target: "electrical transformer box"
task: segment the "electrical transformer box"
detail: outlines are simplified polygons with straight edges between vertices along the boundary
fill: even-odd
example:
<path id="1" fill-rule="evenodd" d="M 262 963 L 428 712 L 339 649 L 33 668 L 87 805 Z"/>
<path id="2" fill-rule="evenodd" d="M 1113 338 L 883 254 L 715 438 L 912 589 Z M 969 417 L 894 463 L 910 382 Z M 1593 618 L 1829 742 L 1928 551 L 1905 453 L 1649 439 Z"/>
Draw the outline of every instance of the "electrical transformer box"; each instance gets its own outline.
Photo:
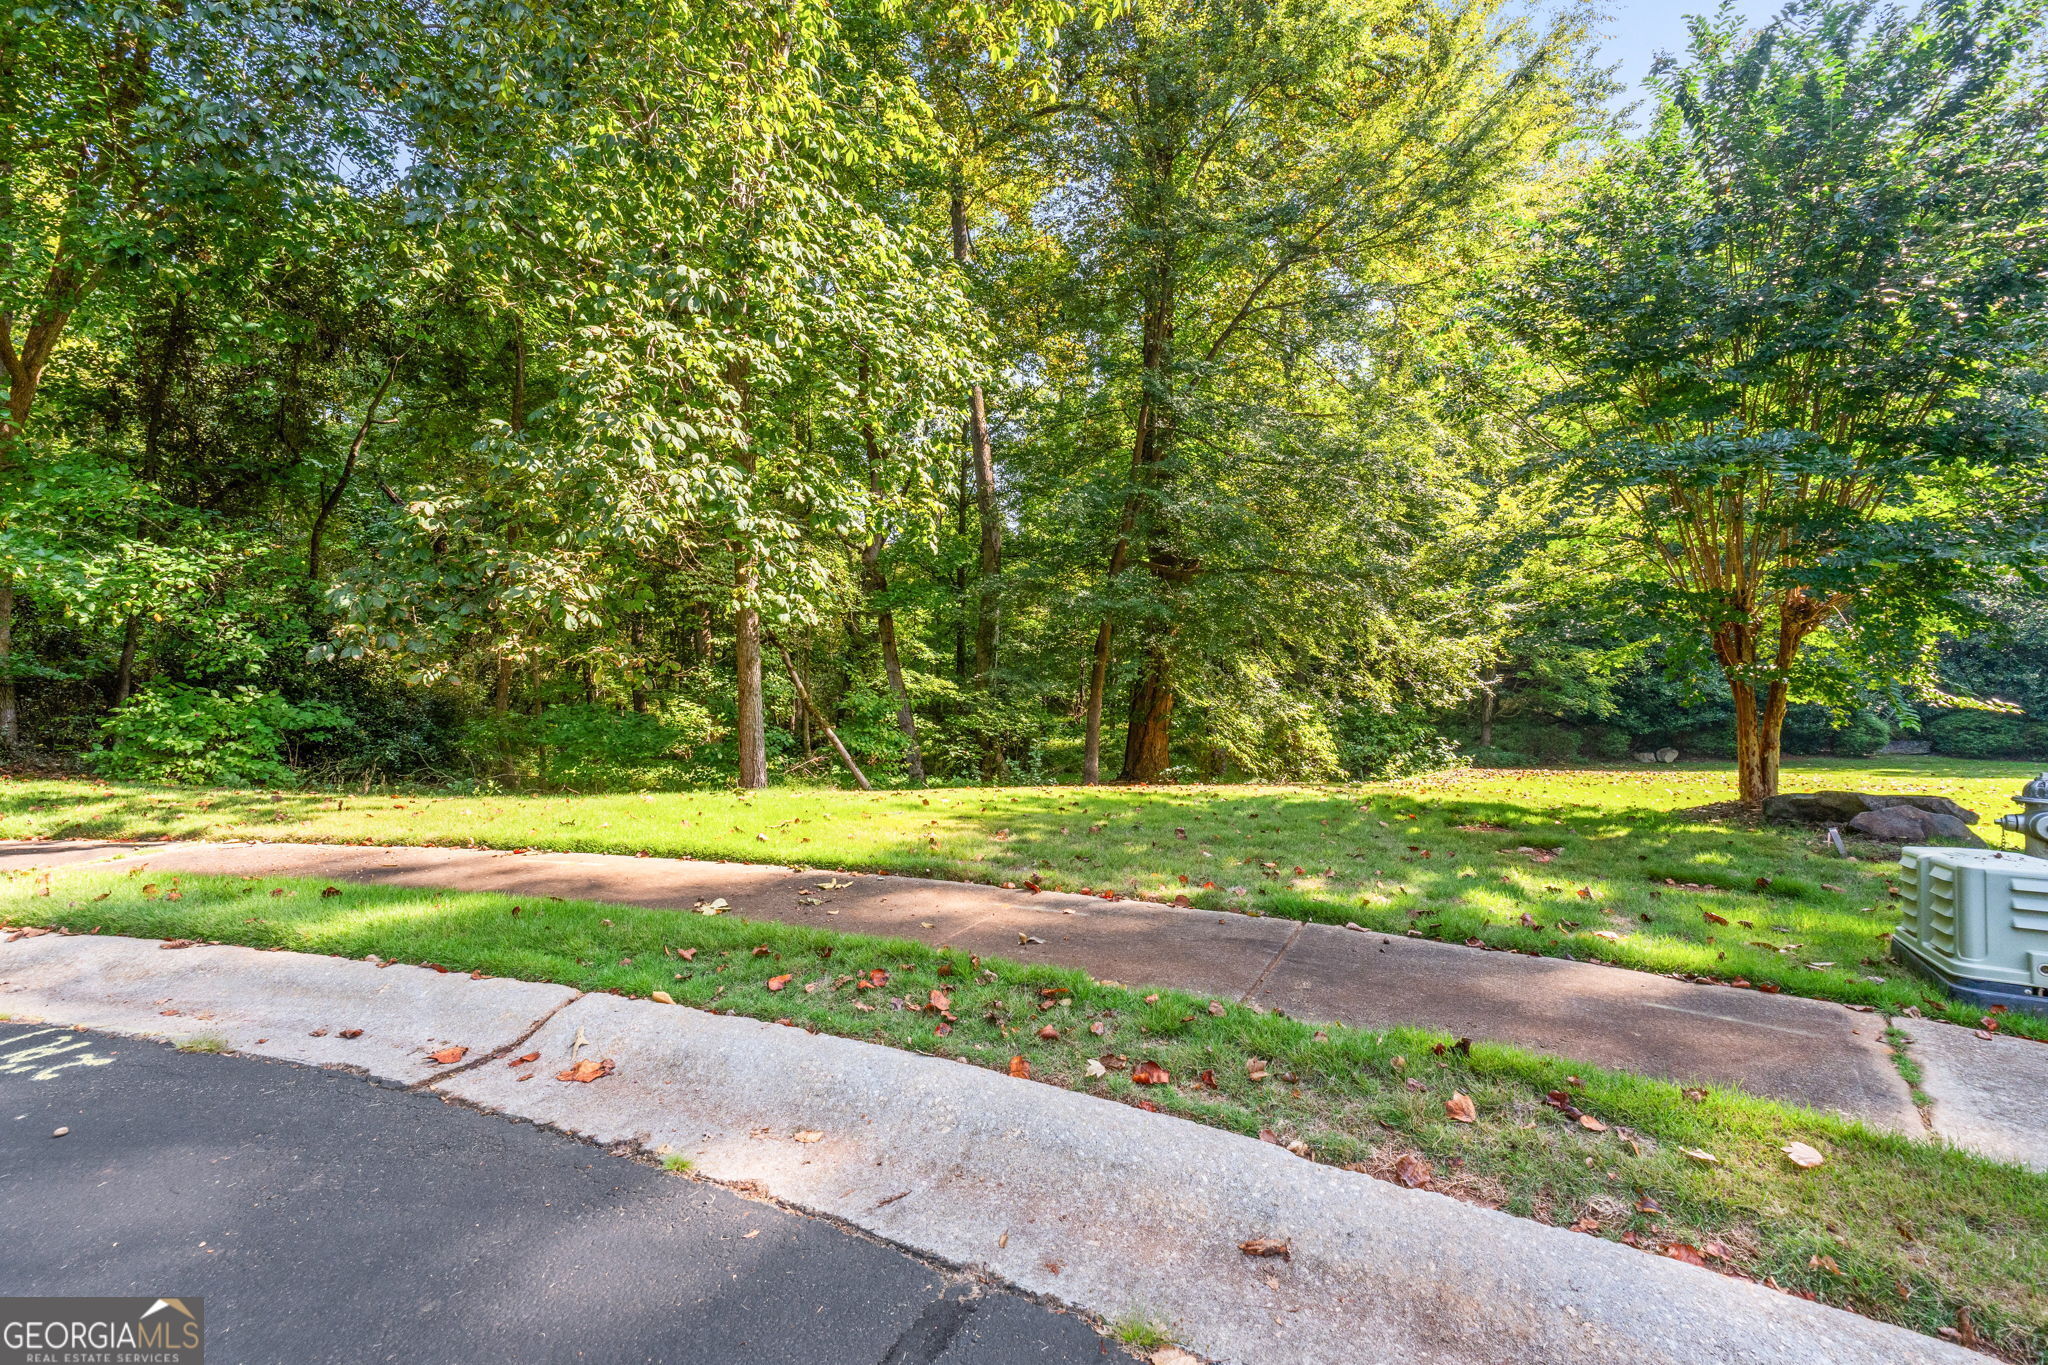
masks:
<path id="1" fill-rule="evenodd" d="M 2000 1004 L 2028 1013 L 2048 1014 L 2048 858 L 1990 849 L 1908 846 L 1899 859 L 1908 896 L 1904 918 L 1892 936 L 1894 958 L 1942 984 L 1957 998 L 1985 1006 Z"/>

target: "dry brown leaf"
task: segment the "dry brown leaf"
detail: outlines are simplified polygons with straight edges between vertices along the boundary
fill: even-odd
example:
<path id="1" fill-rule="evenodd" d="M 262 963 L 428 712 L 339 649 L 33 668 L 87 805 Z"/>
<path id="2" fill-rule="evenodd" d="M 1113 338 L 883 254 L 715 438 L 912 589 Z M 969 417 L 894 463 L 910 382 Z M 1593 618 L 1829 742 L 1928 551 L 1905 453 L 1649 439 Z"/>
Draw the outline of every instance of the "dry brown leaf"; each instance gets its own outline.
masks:
<path id="1" fill-rule="evenodd" d="M 1015 1055 L 1010 1059 L 1008 1071 L 1012 1077 L 1022 1079 L 1029 1079 L 1031 1075 L 1030 1066 L 1026 1058 L 1021 1055 Z"/>
<path id="2" fill-rule="evenodd" d="M 556 1075 L 558 1081 L 589 1083 L 613 1073 L 616 1068 L 612 1059 L 594 1060 L 585 1058 L 576 1062 L 568 1069 Z"/>
<path id="3" fill-rule="evenodd" d="M 1578 1121 L 1581 1126 L 1589 1131 L 1598 1132 L 1608 1131 L 1608 1125 L 1590 1114 L 1580 1114 Z"/>
<path id="4" fill-rule="evenodd" d="M 1284 1240 L 1271 1238 L 1253 1237 L 1239 1244 L 1240 1251 L 1248 1257 L 1263 1258 L 1278 1258 L 1291 1260 L 1291 1244 Z"/>
<path id="5" fill-rule="evenodd" d="M 792 1140 L 799 1143 L 816 1143 L 822 1140 L 824 1134 L 817 1130 L 801 1130 L 792 1133 Z"/>
<path id="6" fill-rule="evenodd" d="M 793 978 L 793 974 L 782 974 L 770 978 L 766 984 L 769 991 L 778 992 L 786 988 Z"/>
<path id="7" fill-rule="evenodd" d="M 468 1047 L 460 1045 L 452 1045 L 428 1054 L 430 1060 L 440 1065 L 450 1065 L 459 1061 L 466 1055 Z"/>
<path id="8" fill-rule="evenodd" d="M 1405 1153 L 1395 1162 L 1394 1173 L 1396 1181 L 1405 1187 L 1424 1189 L 1429 1188 L 1433 1177 L 1433 1166 L 1427 1159 L 1415 1153 Z"/>
<path id="9" fill-rule="evenodd" d="M 1825 1156 L 1819 1151 L 1806 1143 L 1794 1141 L 1782 1149 L 1787 1158 L 1795 1165 L 1803 1169 L 1809 1169 L 1820 1166 L 1825 1160 Z"/>
<path id="10" fill-rule="evenodd" d="M 1444 1107 L 1446 1114 L 1455 1121 L 1466 1123 L 1476 1123 L 1476 1106 L 1469 1096 L 1461 1092 L 1454 1092 L 1453 1096 L 1445 1102 Z"/>
<path id="11" fill-rule="evenodd" d="M 1170 1074 L 1164 1067 L 1154 1061 L 1144 1060 L 1133 1067 L 1130 1074 L 1134 1083 L 1141 1085 L 1161 1085 L 1169 1082 Z"/>

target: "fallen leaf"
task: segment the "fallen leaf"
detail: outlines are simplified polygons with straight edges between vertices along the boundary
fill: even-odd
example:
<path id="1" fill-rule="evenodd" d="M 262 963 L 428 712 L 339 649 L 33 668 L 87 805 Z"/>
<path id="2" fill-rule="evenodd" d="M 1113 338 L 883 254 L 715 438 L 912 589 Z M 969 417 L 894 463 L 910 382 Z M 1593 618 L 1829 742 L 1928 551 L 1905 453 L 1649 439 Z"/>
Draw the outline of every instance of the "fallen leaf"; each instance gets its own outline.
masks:
<path id="1" fill-rule="evenodd" d="M 1394 1171 L 1396 1181 L 1403 1186 L 1414 1189 L 1428 1189 L 1433 1178 L 1433 1166 L 1428 1160 L 1415 1153 L 1405 1153 L 1395 1162 Z"/>
<path id="2" fill-rule="evenodd" d="M 507 1067 L 514 1068 L 538 1061 L 541 1055 L 537 1050 L 519 1057 L 514 1058 L 507 1062 Z"/>
<path id="3" fill-rule="evenodd" d="M 1461 1092 L 1454 1092 L 1453 1096 L 1444 1103 L 1445 1111 L 1449 1117 L 1456 1121 L 1464 1123 L 1476 1123 L 1476 1107 L 1469 1096 Z"/>
<path id="4" fill-rule="evenodd" d="M 1263 1060 L 1256 1057 L 1249 1057 L 1247 1061 L 1247 1071 L 1249 1078 L 1254 1081 L 1261 1081 L 1267 1078 L 1267 1063 Z"/>
<path id="5" fill-rule="evenodd" d="M 1670 1243 L 1663 1250 L 1663 1255 L 1690 1265 L 1705 1267 L 1706 1262 L 1705 1257 L 1697 1248 L 1685 1243 Z"/>
<path id="6" fill-rule="evenodd" d="M 1030 1066 L 1026 1058 L 1021 1055 L 1015 1055 L 1010 1059 L 1008 1071 L 1012 1077 L 1022 1079 L 1029 1079 L 1031 1075 Z"/>
<path id="7" fill-rule="evenodd" d="M 320 894 L 322 898 L 332 898 L 343 894 L 340 888 L 330 885 L 323 888 Z"/>
<path id="8" fill-rule="evenodd" d="M 1710 1165 L 1719 1164 L 1718 1158 L 1712 1154 L 1700 1149 L 1680 1147 L 1681 1153 L 1689 1159 L 1702 1164 Z"/>
<path id="9" fill-rule="evenodd" d="M 928 995 L 928 1002 L 933 1008 L 943 1011 L 951 1008 L 951 998 L 947 992 L 937 989 L 932 989 Z"/>
<path id="10" fill-rule="evenodd" d="M 466 1055 L 468 1048 L 460 1045 L 452 1045 L 429 1054 L 429 1059 L 440 1065 L 449 1065 L 459 1061 Z"/>
<path id="11" fill-rule="evenodd" d="M 1167 1084 L 1171 1077 L 1167 1070 L 1154 1061 L 1144 1060 L 1133 1067 L 1130 1074 L 1134 1083 L 1147 1086 Z"/>
<path id="12" fill-rule="evenodd" d="M 1057 1027 L 1049 1024 L 1039 1028 L 1037 1035 L 1041 1040 L 1053 1041 L 1058 1039 L 1060 1035 Z"/>
<path id="13" fill-rule="evenodd" d="M 1092 1078 L 1098 1078 L 1106 1075 L 1108 1070 L 1100 1060 L 1091 1058 L 1087 1061 L 1085 1069 L 1087 1075 Z"/>
<path id="14" fill-rule="evenodd" d="M 1253 1237 L 1239 1244 L 1240 1251 L 1248 1257 L 1263 1258 L 1278 1258 L 1291 1260 L 1291 1244 L 1284 1240 L 1271 1238 Z"/>
<path id="15" fill-rule="evenodd" d="M 336 1036 L 343 1039 L 353 1039 L 362 1037 L 364 1030 L 359 1028 L 341 1030 Z"/>
<path id="16" fill-rule="evenodd" d="M 1578 1121 L 1581 1127 L 1594 1132 L 1603 1132 L 1608 1131 L 1608 1125 L 1591 1115 L 1582 1113 L 1579 1117 Z"/>
<path id="17" fill-rule="evenodd" d="M 574 1063 L 569 1069 L 557 1074 L 556 1079 L 560 1081 L 588 1083 L 612 1074 L 615 1069 L 615 1065 L 612 1059 L 595 1060 L 583 1059 Z"/>
<path id="18" fill-rule="evenodd" d="M 673 1005 L 675 1002 L 673 998 L 667 991 L 655 990 L 650 993 L 649 999 L 657 1003 Z"/>
<path id="19" fill-rule="evenodd" d="M 778 992 L 784 989 L 793 978 L 793 974 L 782 974 L 769 979 L 766 984 L 769 991 Z"/>
<path id="20" fill-rule="evenodd" d="M 792 1133 L 792 1141 L 799 1143 L 816 1143 L 822 1140 L 824 1134 L 817 1130 L 801 1130 Z"/>
<path id="21" fill-rule="evenodd" d="M 1785 1146 L 1782 1150 L 1789 1160 L 1795 1165 L 1803 1169 L 1809 1169 L 1820 1166 L 1825 1159 L 1822 1153 L 1808 1144 L 1795 1141 Z"/>

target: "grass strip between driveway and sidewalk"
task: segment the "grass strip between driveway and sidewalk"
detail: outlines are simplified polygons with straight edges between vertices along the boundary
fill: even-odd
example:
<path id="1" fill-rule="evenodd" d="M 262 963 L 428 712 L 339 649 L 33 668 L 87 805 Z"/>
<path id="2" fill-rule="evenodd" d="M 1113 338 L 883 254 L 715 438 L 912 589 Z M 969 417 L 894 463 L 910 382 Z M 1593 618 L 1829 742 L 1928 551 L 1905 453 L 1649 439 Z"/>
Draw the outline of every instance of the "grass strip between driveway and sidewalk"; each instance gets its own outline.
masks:
<path id="1" fill-rule="evenodd" d="M 221 943 L 390 960 L 674 1001 L 992 1067 L 1276 1142 L 1305 1156 L 1753 1278 L 1918 1330 L 1974 1339 L 2012 1360 L 2048 1361 L 2048 1178 L 1730 1090 L 1703 1091 L 1419 1031 L 1321 1028 L 1233 1003 L 913 943 L 745 920 L 733 915 L 287 879 L 178 875 L 87 866 L 10 874 L 0 885 L 0 924 Z M 1823 1164 L 1802 1169 L 1783 1150 L 1799 1142 L 1819 1152 Z"/>
<path id="2" fill-rule="evenodd" d="M 1889 959 L 1889 935 L 1900 915 L 1896 849 L 1855 842 L 1849 860 L 1835 856 L 1817 831 L 1762 827 L 1698 810 L 1733 795 L 1727 765 L 1648 769 L 1462 770 L 1399 782 L 1337 787 L 1008 788 L 859 792 L 822 789 L 580 794 L 263 792 L 152 788 L 69 779 L 0 781 L 0 837 L 231 838 L 626 853 L 822 866 L 1188 903 L 1201 909 L 1286 917 L 1615 965 L 1982 1026 L 1983 1011 L 1958 1004 Z M 1807 761 L 1787 768 L 1787 787 L 1946 794 L 1984 812 L 2002 810 L 2029 770 L 2023 764 L 1932 760 L 1863 763 Z M 2013 1034 L 2048 1040 L 2048 1019 L 2005 1014 L 1995 1023 Z"/>

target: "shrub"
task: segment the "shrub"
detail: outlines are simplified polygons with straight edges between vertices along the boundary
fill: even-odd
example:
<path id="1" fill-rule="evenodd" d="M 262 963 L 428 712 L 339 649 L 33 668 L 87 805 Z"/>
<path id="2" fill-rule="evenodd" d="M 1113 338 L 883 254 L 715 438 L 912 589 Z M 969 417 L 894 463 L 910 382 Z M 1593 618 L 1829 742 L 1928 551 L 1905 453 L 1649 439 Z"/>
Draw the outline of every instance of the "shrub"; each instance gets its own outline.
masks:
<path id="1" fill-rule="evenodd" d="M 106 746 L 88 755 L 88 763 L 102 775 L 124 779 L 218 785 L 291 785 L 297 777 L 282 756 L 294 734 L 307 739 L 326 739 L 348 725 L 339 710 L 323 703 L 292 704 L 276 693 L 243 686 L 230 693 L 170 683 L 155 685 L 132 698 L 105 720 L 100 731 Z"/>
<path id="2" fill-rule="evenodd" d="M 1848 722 L 1834 732 L 1834 750 L 1837 755 L 1863 757 L 1874 755 L 1891 741 L 1892 734 L 1890 725 L 1874 711 L 1862 710 L 1852 715 Z"/>
<path id="3" fill-rule="evenodd" d="M 1934 743 L 1937 752 L 1950 756 L 1970 758 L 2036 758 L 2048 756 L 2048 723 L 2028 717 L 1968 710 L 1942 712 L 1925 724 L 1922 734 Z"/>
<path id="4" fill-rule="evenodd" d="M 1453 767 L 1460 761 L 1456 746 L 1439 731 L 1422 712 L 1404 709 L 1388 712 L 1352 705 L 1339 714 L 1337 729 L 1337 757 L 1344 771 L 1355 779 L 1399 777 Z"/>

